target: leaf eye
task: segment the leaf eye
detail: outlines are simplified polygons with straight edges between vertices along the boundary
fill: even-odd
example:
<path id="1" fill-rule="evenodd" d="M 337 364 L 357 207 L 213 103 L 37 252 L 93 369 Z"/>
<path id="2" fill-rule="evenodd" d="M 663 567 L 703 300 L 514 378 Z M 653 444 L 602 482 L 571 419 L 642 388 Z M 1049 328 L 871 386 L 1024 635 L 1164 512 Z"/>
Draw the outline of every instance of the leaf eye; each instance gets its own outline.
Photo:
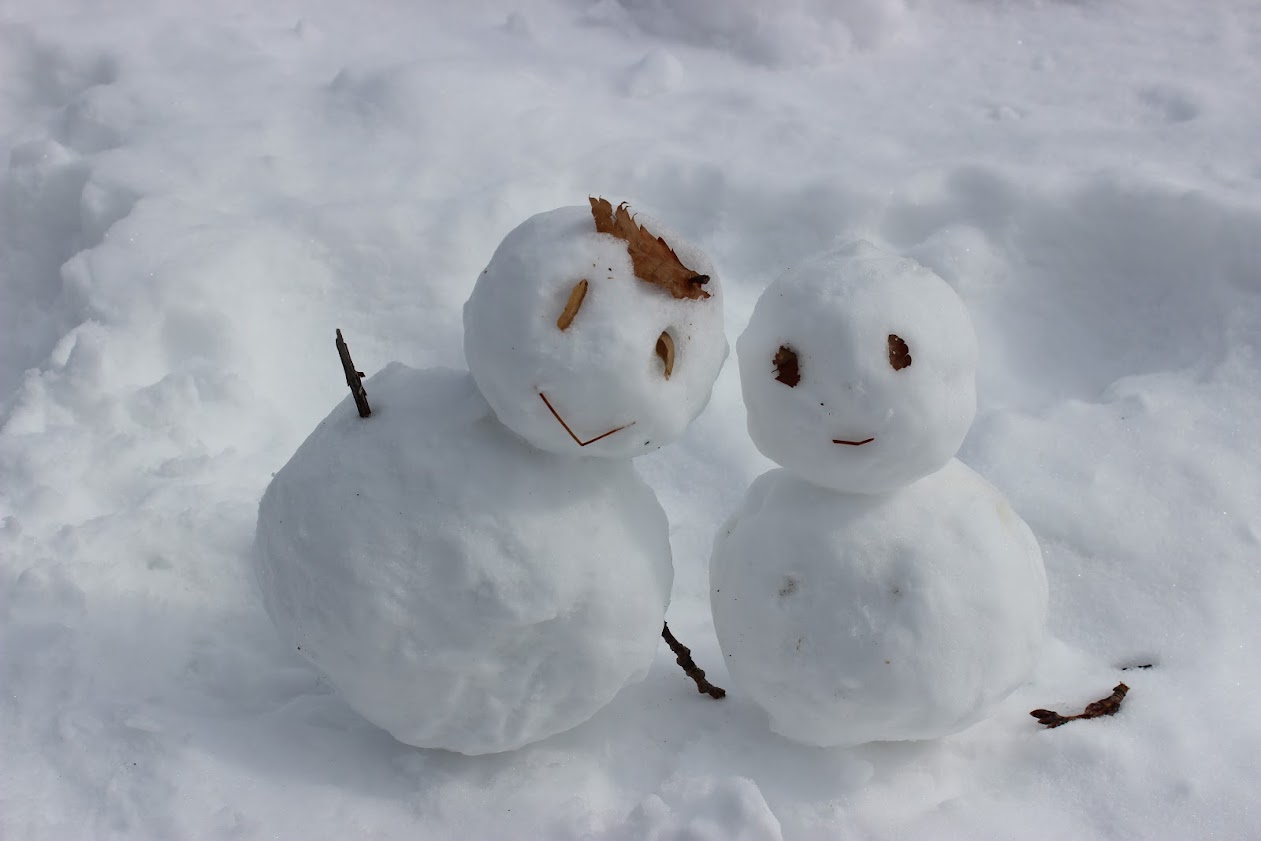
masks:
<path id="1" fill-rule="evenodd" d="M 893 334 L 888 334 L 888 356 L 890 364 L 896 372 L 912 365 L 912 359 L 907 343 L 897 335 Z"/>
<path id="2" fill-rule="evenodd" d="M 782 345 L 775 354 L 773 361 L 776 371 L 775 379 L 780 382 L 790 387 L 796 387 L 800 381 L 799 362 L 797 352 L 787 345 Z"/>
<path id="3" fill-rule="evenodd" d="M 557 321 L 557 328 L 564 332 L 572 323 L 585 298 L 589 285 L 587 279 L 581 279 L 573 288 L 569 296 L 564 309 Z"/>
<path id="4" fill-rule="evenodd" d="M 658 338 L 656 343 L 655 350 L 656 355 L 661 359 L 664 367 L 663 373 L 666 380 L 669 380 L 672 373 L 675 361 L 675 343 L 673 338 L 668 331 L 663 331 Z"/>

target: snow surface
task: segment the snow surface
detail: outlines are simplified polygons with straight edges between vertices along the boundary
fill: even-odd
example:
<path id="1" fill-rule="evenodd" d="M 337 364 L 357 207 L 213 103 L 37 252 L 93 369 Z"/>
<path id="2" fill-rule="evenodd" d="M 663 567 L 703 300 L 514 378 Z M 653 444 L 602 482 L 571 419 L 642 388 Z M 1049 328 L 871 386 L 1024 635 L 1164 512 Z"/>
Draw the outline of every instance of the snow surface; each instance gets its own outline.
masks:
<path id="1" fill-rule="evenodd" d="M 1074 838 L 1256 837 L 1261 728 L 1251 707 L 1261 688 L 1261 454 L 1253 427 L 1261 412 L 1261 9 L 1247 0 L 1074 3 L 858 2 L 843 13 L 815 0 L 770 4 L 549 0 L 463 4 L 275 0 L 271 4 L 0 0 L 0 836 L 7 838 Z M 722 277 L 727 335 L 738 336 L 765 285 L 795 261 L 857 237 L 914 257 L 950 283 L 968 304 L 979 340 L 978 416 L 960 454 L 1028 520 L 1046 555 L 1052 639 L 1032 679 L 983 723 L 942 740 L 817 750 L 776 737 L 751 699 L 700 697 L 661 646 L 649 674 L 580 727 L 509 754 L 475 757 L 406 747 L 355 714 L 278 634 L 264 611 L 248 558 L 259 498 L 272 475 L 345 393 L 332 333 L 342 327 L 359 368 L 464 366 L 460 309 L 499 241 L 529 216 L 597 194 L 653 209 L 712 258 Z M 636 461 L 670 518 L 676 576 L 668 620 L 718 685 L 726 680 L 709 618 L 706 563 L 714 533 L 768 463 L 747 439 L 735 360 L 727 361 L 707 408 L 679 442 Z M 1043 731 L 1026 713 L 1037 706 L 1076 712 L 1123 680 L 1132 688 L 1120 715 Z"/>
<path id="2" fill-rule="evenodd" d="M 416 370 L 394 362 L 366 381 L 373 413 L 365 422 L 349 395 L 319 425 L 270 483 L 260 505 L 256 549 L 264 605 L 286 639 L 318 668 L 357 711 L 407 744 L 479 754 L 510 750 L 579 725 L 610 701 L 626 683 L 643 679 L 652 663 L 673 581 L 666 515 L 628 460 L 577 459 L 545 453 L 525 443 L 498 421 L 468 373 L 439 369 Z"/>
<path id="3" fill-rule="evenodd" d="M 762 454 L 815 484 L 845 492 L 876 493 L 902 487 L 941 468 L 958 450 L 976 414 L 976 339 L 968 313 L 958 295 L 939 277 L 913 260 L 884 252 L 864 241 L 808 258 L 776 279 L 758 300 L 747 327 L 737 342 L 741 384 L 749 435 Z"/>
<path id="4" fill-rule="evenodd" d="M 772 730 L 804 744 L 826 747 L 859 745 L 867 742 L 938 738 L 976 723 L 1030 677 L 1045 637 L 1047 582 L 1039 547 L 1029 529 L 998 492 L 954 458 L 941 469 L 913 483 L 883 494 L 844 493 L 822 488 L 786 469 L 772 470 L 754 481 L 741 507 L 718 533 L 710 566 L 713 619 L 734 692 L 745 692 L 769 713 Z"/>

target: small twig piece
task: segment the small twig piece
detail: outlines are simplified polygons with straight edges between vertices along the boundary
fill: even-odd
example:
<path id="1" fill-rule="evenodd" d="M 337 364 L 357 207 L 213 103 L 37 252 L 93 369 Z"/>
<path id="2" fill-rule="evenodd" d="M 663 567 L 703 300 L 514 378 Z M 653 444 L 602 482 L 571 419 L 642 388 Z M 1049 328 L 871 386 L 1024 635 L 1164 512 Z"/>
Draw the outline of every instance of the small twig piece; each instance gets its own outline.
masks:
<path id="1" fill-rule="evenodd" d="M 725 690 L 710 683 L 705 676 L 705 672 L 696 665 L 691 655 L 690 649 L 682 645 L 673 635 L 668 627 L 668 623 L 663 623 L 662 636 L 676 657 L 676 661 L 683 669 L 686 675 L 695 681 L 699 693 L 706 694 L 715 699 L 720 699 L 726 696 Z"/>
<path id="2" fill-rule="evenodd" d="M 1126 684 L 1120 683 L 1114 689 L 1112 694 L 1106 698 L 1088 704 L 1083 713 L 1069 716 L 1064 716 L 1051 710 L 1039 709 L 1031 711 L 1030 715 L 1038 719 L 1039 723 L 1049 728 L 1056 728 L 1073 720 L 1082 719 L 1089 719 L 1117 713 L 1129 689 Z"/>
<path id="3" fill-rule="evenodd" d="M 608 437 L 613 434 L 629 427 L 635 425 L 635 421 L 608 431 L 587 441 L 582 441 L 572 430 L 552 405 L 544 393 L 540 392 L 539 394 L 548 409 L 569 435 L 580 447 L 584 447 Z"/>
<path id="4" fill-rule="evenodd" d="M 363 372 L 357 371 L 351 358 L 348 347 L 343 338 L 341 330 L 336 329 L 336 345 L 345 375 L 346 382 L 355 401 L 359 416 L 364 419 L 371 415 L 371 410 L 367 400 L 366 391 L 362 384 Z"/>

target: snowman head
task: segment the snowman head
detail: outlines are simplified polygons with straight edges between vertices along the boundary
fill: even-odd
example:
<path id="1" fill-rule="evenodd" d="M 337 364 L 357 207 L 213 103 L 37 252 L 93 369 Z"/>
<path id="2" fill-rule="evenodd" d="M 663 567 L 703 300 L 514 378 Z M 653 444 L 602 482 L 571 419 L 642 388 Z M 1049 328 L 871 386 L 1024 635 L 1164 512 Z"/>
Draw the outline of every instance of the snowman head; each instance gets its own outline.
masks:
<path id="1" fill-rule="evenodd" d="M 968 313 L 955 291 L 938 276 L 912 260 L 889 254 L 861 241 L 788 270 L 765 290 L 736 346 L 750 436 L 763 454 L 813 483 L 845 492 L 877 493 L 908 484 L 941 468 L 957 452 L 975 415 L 976 340 Z"/>
<path id="2" fill-rule="evenodd" d="M 630 458 L 676 440 L 705 406 L 728 349 L 723 328 L 720 284 L 707 257 L 658 222 L 593 199 L 590 207 L 564 207 L 529 218 L 505 237 L 480 277 L 464 309 L 465 353 L 473 378 L 501 422 L 536 447 L 559 454 Z"/>

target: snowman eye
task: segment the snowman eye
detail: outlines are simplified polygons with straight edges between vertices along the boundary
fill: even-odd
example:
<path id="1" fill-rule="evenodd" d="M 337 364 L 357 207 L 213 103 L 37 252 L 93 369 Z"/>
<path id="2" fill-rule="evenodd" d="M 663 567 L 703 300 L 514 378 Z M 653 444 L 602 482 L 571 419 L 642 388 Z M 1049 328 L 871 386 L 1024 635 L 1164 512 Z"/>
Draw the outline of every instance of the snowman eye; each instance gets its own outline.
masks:
<path id="1" fill-rule="evenodd" d="M 655 350 L 656 355 L 661 359 L 664 367 L 664 377 L 667 381 L 670 377 L 675 363 L 675 344 L 673 338 L 667 331 L 663 331 L 658 338 L 656 343 Z"/>
<path id="2" fill-rule="evenodd" d="M 888 343 L 888 357 L 891 365 L 896 372 L 912 365 L 912 360 L 907 343 L 895 334 L 889 334 L 887 339 Z"/>
<path id="3" fill-rule="evenodd" d="M 800 381 L 799 362 L 797 353 L 787 345 L 782 345 L 775 354 L 773 361 L 776 371 L 775 379 L 780 382 L 790 387 L 796 387 Z"/>
<path id="4" fill-rule="evenodd" d="M 557 321 L 557 327 L 564 332 L 571 324 L 583 302 L 588 289 L 588 283 L 587 279 L 581 279 L 573 288 L 569 296 L 564 309 Z"/>

